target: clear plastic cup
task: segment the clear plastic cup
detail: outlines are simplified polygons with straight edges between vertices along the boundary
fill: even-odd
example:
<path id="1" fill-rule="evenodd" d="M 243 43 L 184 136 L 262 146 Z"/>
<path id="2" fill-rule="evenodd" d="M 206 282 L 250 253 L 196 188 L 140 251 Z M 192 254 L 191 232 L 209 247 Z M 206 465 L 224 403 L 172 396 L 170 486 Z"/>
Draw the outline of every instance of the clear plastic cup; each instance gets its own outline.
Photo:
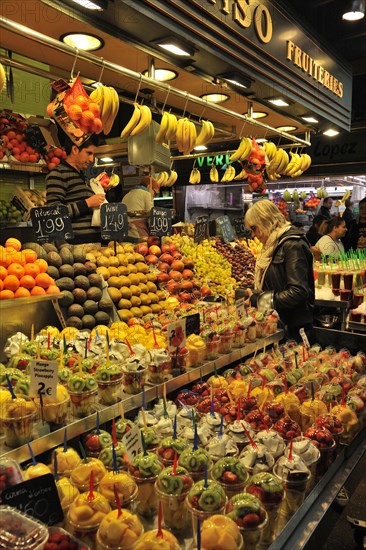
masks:
<path id="1" fill-rule="evenodd" d="M 263 521 L 256 527 L 239 527 L 242 536 L 244 541 L 244 550 L 257 550 L 260 546 L 265 528 L 267 527 L 268 521 L 268 515 L 265 511 L 265 517 Z"/>
<path id="2" fill-rule="evenodd" d="M 154 517 L 157 513 L 158 509 L 158 499 L 157 494 L 155 490 L 155 484 L 157 476 L 155 476 L 148 478 L 138 478 L 133 476 L 136 483 L 138 487 L 138 491 L 135 503 L 135 511 L 143 517 L 148 518 Z"/>
<path id="3" fill-rule="evenodd" d="M 205 360 L 206 356 L 206 349 L 207 348 L 203 347 L 198 349 L 188 348 L 188 353 L 186 363 L 186 367 L 188 368 L 192 368 L 197 367 L 203 364 Z"/>
<path id="4" fill-rule="evenodd" d="M 227 497 L 224 503 L 221 507 L 214 511 L 205 511 L 194 508 L 187 498 L 186 501 L 186 510 L 190 513 L 192 522 L 193 538 L 195 542 L 197 538 L 197 519 L 199 518 L 202 524 L 204 520 L 214 515 L 220 514 L 224 514 L 227 502 Z"/>
<path id="5" fill-rule="evenodd" d="M 155 384 L 162 384 L 167 379 L 169 371 L 169 367 L 168 363 L 164 362 L 165 363 L 155 364 L 152 363 L 148 365 L 148 379 L 150 383 Z"/>
<path id="6" fill-rule="evenodd" d="M 170 355 L 171 359 L 171 364 L 170 368 L 172 376 L 178 376 L 185 373 L 186 371 L 188 356 L 188 349 L 177 354 L 172 352 Z"/>
<path id="7" fill-rule="evenodd" d="M 80 393 L 76 393 L 69 391 L 71 403 L 71 414 L 75 417 L 79 418 L 83 418 L 90 415 L 96 411 L 97 405 L 98 392 L 98 388 L 90 391 Z"/>
<path id="8" fill-rule="evenodd" d="M 98 396 L 101 403 L 108 406 L 116 403 L 121 400 L 122 382 L 123 384 L 122 375 L 120 378 L 108 381 L 103 381 L 97 380 L 98 388 Z"/>
<path id="9" fill-rule="evenodd" d="M 40 417 L 49 424 L 50 431 L 54 431 L 63 427 L 66 426 L 67 418 L 68 411 L 70 402 L 70 398 L 69 396 L 62 401 L 57 401 L 51 402 L 47 397 L 47 402 L 43 402 L 43 408 L 37 400 L 37 405 L 39 412 Z"/>
<path id="10" fill-rule="evenodd" d="M 14 459 L 1 457 L 0 460 L 0 503 L 1 501 L 1 494 L 3 490 L 11 486 L 17 485 L 23 481 L 22 471 L 19 465 Z"/>
<path id="11" fill-rule="evenodd" d="M 316 473 L 316 478 L 319 479 L 326 473 L 330 466 L 334 461 L 336 457 L 336 449 L 337 445 L 334 439 L 331 446 L 326 448 L 319 448 L 320 454 L 320 459 L 317 464 Z"/>
<path id="12" fill-rule="evenodd" d="M 140 369 L 136 371 L 123 370 L 123 386 L 124 392 L 128 394 L 133 395 L 140 393 L 145 384 L 146 378 L 147 370 L 146 368 Z"/>
<path id="13" fill-rule="evenodd" d="M 217 334 L 212 335 L 214 336 L 207 336 L 205 337 L 206 347 L 206 359 L 210 361 L 218 358 L 221 343 L 221 339 L 219 335 Z"/>
<path id="14" fill-rule="evenodd" d="M 18 398 L 3 402 L 0 411 L 0 424 L 4 432 L 6 445 L 11 448 L 16 448 L 26 443 L 26 441 L 32 439 L 32 431 L 38 416 L 37 408 L 33 401 L 28 396 L 23 396 Z"/>
<path id="15" fill-rule="evenodd" d="M 288 521 L 298 509 L 304 501 L 308 484 L 311 477 L 310 471 L 300 477 L 293 474 L 291 479 L 288 477 L 279 475 L 279 467 L 276 463 L 273 469 L 273 473 L 279 477 L 283 481 L 285 488 L 285 496 L 281 506 L 280 515 Z"/>
<path id="16" fill-rule="evenodd" d="M 266 504 L 264 505 L 268 518 L 268 523 L 264 526 L 262 534 L 261 544 L 266 547 L 270 545 L 273 541 L 275 537 L 278 527 L 279 512 L 281 507 L 282 502 L 278 504 Z"/>
<path id="17" fill-rule="evenodd" d="M 189 523 L 189 513 L 185 503 L 186 498 L 188 494 L 188 490 L 178 495 L 169 495 L 159 490 L 155 482 L 155 489 L 158 499 L 161 503 L 162 507 L 162 515 L 164 527 L 173 532 L 183 532 L 187 530 Z"/>
<path id="18" fill-rule="evenodd" d="M 235 334 L 232 330 L 227 332 L 223 333 L 220 334 L 221 343 L 220 341 L 219 352 L 221 354 L 227 354 L 231 353 L 233 346 L 233 342 Z"/>
<path id="19" fill-rule="evenodd" d="M 228 499 L 244 491 L 244 489 L 249 477 L 249 474 L 247 473 L 246 479 L 237 483 L 225 483 L 221 481 L 217 480 L 214 480 L 221 485 L 222 489 L 223 488 Z"/>
<path id="20" fill-rule="evenodd" d="M 232 346 L 234 349 L 238 349 L 243 347 L 245 346 L 246 334 L 246 329 L 238 327 L 234 329 L 234 336 Z"/>

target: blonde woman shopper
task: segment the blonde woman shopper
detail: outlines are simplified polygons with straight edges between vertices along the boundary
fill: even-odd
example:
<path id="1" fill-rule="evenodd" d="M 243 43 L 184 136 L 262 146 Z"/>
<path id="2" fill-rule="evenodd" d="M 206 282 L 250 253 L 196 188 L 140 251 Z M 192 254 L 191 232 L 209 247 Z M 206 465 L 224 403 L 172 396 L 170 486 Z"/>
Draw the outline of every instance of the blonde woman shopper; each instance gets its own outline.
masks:
<path id="1" fill-rule="evenodd" d="M 315 295 L 314 291 L 313 258 L 307 239 L 302 231 L 291 226 L 278 208 L 270 200 L 260 200 L 247 210 L 245 218 L 245 225 L 263 244 L 263 248 L 257 259 L 256 263 L 254 292 L 249 291 L 252 305 L 256 303 L 259 296 L 265 292 L 270 293 L 271 305 L 278 313 L 286 332 L 286 337 L 302 341 L 299 331 L 302 327 L 310 338 L 313 322 L 313 311 Z"/>

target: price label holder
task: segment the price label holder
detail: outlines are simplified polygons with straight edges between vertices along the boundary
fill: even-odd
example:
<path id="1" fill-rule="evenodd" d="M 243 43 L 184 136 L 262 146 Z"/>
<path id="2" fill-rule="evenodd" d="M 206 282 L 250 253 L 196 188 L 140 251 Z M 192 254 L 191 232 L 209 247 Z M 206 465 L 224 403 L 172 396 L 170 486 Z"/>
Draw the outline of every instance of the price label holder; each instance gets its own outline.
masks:
<path id="1" fill-rule="evenodd" d="M 305 348 L 308 350 L 310 349 L 310 344 L 307 336 L 305 332 L 304 328 L 300 328 L 299 333 L 301 337 Z"/>
<path id="2" fill-rule="evenodd" d="M 176 352 L 177 348 L 185 347 L 186 343 L 186 318 L 183 318 L 171 323 L 167 326 L 168 346 L 168 350 L 171 352 Z"/>
<path id="3" fill-rule="evenodd" d="M 59 364 L 58 361 L 50 361 L 39 359 L 33 359 L 30 363 L 30 382 L 29 397 L 35 397 L 40 395 L 49 398 L 56 399 L 56 391 L 58 379 L 58 368 Z"/>
<path id="4" fill-rule="evenodd" d="M 245 227 L 245 226 L 244 222 L 242 218 L 235 218 L 232 223 L 235 231 L 238 238 L 243 237 L 249 238 L 251 235 L 251 231 Z"/>
<path id="5" fill-rule="evenodd" d="M 198 312 L 197 314 L 189 315 L 185 317 L 186 323 L 186 335 L 187 337 L 191 335 L 192 334 L 200 335 L 200 316 Z"/>
<path id="6" fill-rule="evenodd" d="M 154 207 L 151 211 L 150 216 L 150 221 L 149 232 L 151 235 L 162 236 L 167 236 L 171 235 L 172 231 L 172 221 L 171 210 L 167 208 L 158 208 Z"/>
<path id="7" fill-rule="evenodd" d="M 142 453 L 143 449 L 141 438 L 141 434 L 138 426 L 132 427 L 132 429 L 122 436 L 122 441 L 125 447 L 127 456 L 130 462 L 136 458 L 137 454 Z"/>
<path id="8" fill-rule="evenodd" d="M 233 227 L 228 216 L 221 216 L 217 218 L 216 219 L 216 223 L 218 227 L 221 231 L 223 239 L 226 242 L 231 242 L 235 240 L 236 236 L 234 232 Z"/>
<path id="9" fill-rule="evenodd" d="M 26 134 L 28 144 L 39 152 L 41 152 L 46 148 L 47 143 L 45 139 L 39 126 L 34 125 L 30 125 L 29 127 L 24 130 L 25 136 Z"/>
<path id="10" fill-rule="evenodd" d="M 39 477 L 25 481 L 16 485 L 4 489 L 1 496 L 2 504 L 12 506 L 47 525 L 53 525 L 63 520 L 64 516 L 54 478 L 52 474 L 46 474 Z"/>
<path id="11" fill-rule="evenodd" d="M 121 203 L 105 203 L 100 206 L 101 220 L 101 238 L 104 240 L 122 241 L 124 237 L 128 235 L 128 225 L 127 206 Z"/>
<path id="12" fill-rule="evenodd" d="M 57 205 L 53 206 L 49 206 L 33 208 L 30 211 L 30 215 L 34 233 L 38 243 L 42 243 L 51 242 L 57 240 L 71 240 L 74 236 L 70 217 L 69 216 L 67 207 L 63 205 Z"/>
<path id="13" fill-rule="evenodd" d="M 209 222 L 209 218 L 207 215 L 197 216 L 195 223 L 194 230 L 194 242 L 200 242 L 205 239 L 209 237 L 209 227 L 208 229 Z"/>
<path id="14" fill-rule="evenodd" d="M 244 317 L 246 316 L 245 307 L 245 299 L 243 296 L 235 301 L 235 306 L 237 319 L 240 320 Z"/>

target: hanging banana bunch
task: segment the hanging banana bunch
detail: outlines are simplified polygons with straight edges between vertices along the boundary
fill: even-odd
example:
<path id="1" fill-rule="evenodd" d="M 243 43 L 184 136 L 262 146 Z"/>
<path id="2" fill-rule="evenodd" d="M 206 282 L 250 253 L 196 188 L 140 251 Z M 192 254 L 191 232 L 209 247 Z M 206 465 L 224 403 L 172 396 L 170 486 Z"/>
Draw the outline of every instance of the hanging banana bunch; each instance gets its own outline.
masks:
<path id="1" fill-rule="evenodd" d="M 199 184 L 201 180 L 201 174 L 198 168 L 193 168 L 190 174 L 189 181 L 190 184 Z"/>
<path id="2" fill-rule="evenodd" d="M 213 124 L 208 120 L 202 120 L 202 125 L 201 130 L 197 137 L 196 142 L 196 146 L 206 145 L 207 144 L 212 141 L 213 137 L 214 137 L 215 131 Z"/>
<path id="3" fill-rule="evenodd" d="M 269 161 L 270 163 L 273 160 L 277 151 L 277 149 L 276 145 L 272 142 L 264 142 L 262 146 L 266 154 Z"/>
<path id="4" fill-rule="evenodd" d="M 178 174 L 175 170 L 171 169 L 169 177 L 167 181 L 165 182 L 164 186 L 167 187 L 171 187 L 174 185 L 178 178 Z"/>
<path id="5" fill-rule="evenodd" d="M 239 160 L 243 161 L 246 160 L 252 151 L 252 141 L 249 137 L 246 137 L 242 138 L 238 148 L 229 158 L 230 162 L 238 161 Z"/>
<path id="6" fill-rule="evenodd" d="M 228 165 L 220 181 L 223 183 L 225 183 L 233 181 L 235 177 L 236 171 L 235 173 L 235 169 L 232 165 Z"/>
<path id="7" fill-rule="evenodd" d="M 270 164 L 267 168 L 267 173 L 270 180 L 275 180 L 279 179 L 283 171 L 287 166 L 289 162 L 289 158 L 287 152 L 283 149 L 279 148 L 276 152 L 274 157 Z"/>
<path id="8" fill-rule="evenodd" d="M 248 174 L 244 168 L 242 168 L 242 169 L 234 178 L 235 181 L 240 181 L 248 178 Z"/>
<path id="9" fill-rule="evenodd" d="M 178 121 L 175 115 L 171 113 L 164 111 L 162 117 L 159 130 L 156 135 L 155 139 L 157 143 L 161 144 L 164 142 L 170 141 L 175 139 L 177 128 Z"/>
<path id="10" fill-rule="evenodd" d="M 212 164 L 209 174 L 210 180 L 213 183 L 218 183 L 219 181 L 219 174 L 217 168 L 215 164 Z"/>
<path id="11" fill-rule="evenodd" d="M 100 117 L 102 124 L 102 128 L 97 132 L 98 134 L 102 132 L 107 136 L 111 130 L 119 109 L 120 102 L 119 101 L 119 97 L 116 91 L 113 87 L 105 86 L 100 83 L 97 88 L 91 92 L 90 97 L 91 100 L 98 105 L 100 113 Z"/>
<path id="12" fill-rule="evenodd" d="M 156 180 L 159 187 L 163 187 L 166 186 L 166 183 L 169 179 L 169 175 L 167 171 L 162 171 L 159 175 Z"/>
<path id="13" fill-rule="evenodd" d="M 178 120 L 176 134 L 176 142 L 178 150 L 185 155 L 189 154 L 194 148 L 196 144 L 197 135 L 196 130 L 194 123 L 190 121 L 187 117 Z"/>
<path id="14" fill-rule="evenodd" d="M 134 110 L 131 117 L 129 121 L 123 129 L 120 135 L 121 139 L 125 139 L 131 136 L 135 136 L 139 134 L 145 130 L 150 124 L 152 120 L 152 114 L 150 108 L 146 105 L 139 106 L 135 101 L 134 106 Z"/>
<path id="15" fill-rule="evenodd" d="M 120 183 L 120 179 L 118 175 L 113 172 L 110 177 L 109 183 L 108 185 L 111 189 L 111 187 L 115 187 Z"/>

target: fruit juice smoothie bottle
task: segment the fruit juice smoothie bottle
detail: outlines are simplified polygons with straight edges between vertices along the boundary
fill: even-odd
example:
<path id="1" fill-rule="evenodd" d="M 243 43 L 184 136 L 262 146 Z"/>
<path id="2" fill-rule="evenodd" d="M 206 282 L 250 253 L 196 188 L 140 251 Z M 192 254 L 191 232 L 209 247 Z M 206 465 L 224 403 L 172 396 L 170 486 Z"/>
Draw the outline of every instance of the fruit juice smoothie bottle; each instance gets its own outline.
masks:
<path id="1" fill-rule="evenodd" d="M 347 271 L 348 272 L 344 272 L 343 275 L 344 289 L 348 290 L 352 290 L 353 286 L 353 282 L 354 274 L 353 272 Z"/>
<path id="2" fill-rule="evenodd" d="M 238 526 L 243 537 L 245 550 L 257 550 L 260 546 L 261 541 L 264 530 L 268 522 L 268 515 L 260 500 L 256 497 L 250 494 L 244 493 L 240 493 L 229 500 L 226 507 L 226 515 L 234 521 Z"/>
<path id="3" fill-rule="evenodd" d="M 341 274 L 340 272 L 331 273 L 332 290 L 334 295 L 336 296 L 340 296 L 340 288 Z"/>

